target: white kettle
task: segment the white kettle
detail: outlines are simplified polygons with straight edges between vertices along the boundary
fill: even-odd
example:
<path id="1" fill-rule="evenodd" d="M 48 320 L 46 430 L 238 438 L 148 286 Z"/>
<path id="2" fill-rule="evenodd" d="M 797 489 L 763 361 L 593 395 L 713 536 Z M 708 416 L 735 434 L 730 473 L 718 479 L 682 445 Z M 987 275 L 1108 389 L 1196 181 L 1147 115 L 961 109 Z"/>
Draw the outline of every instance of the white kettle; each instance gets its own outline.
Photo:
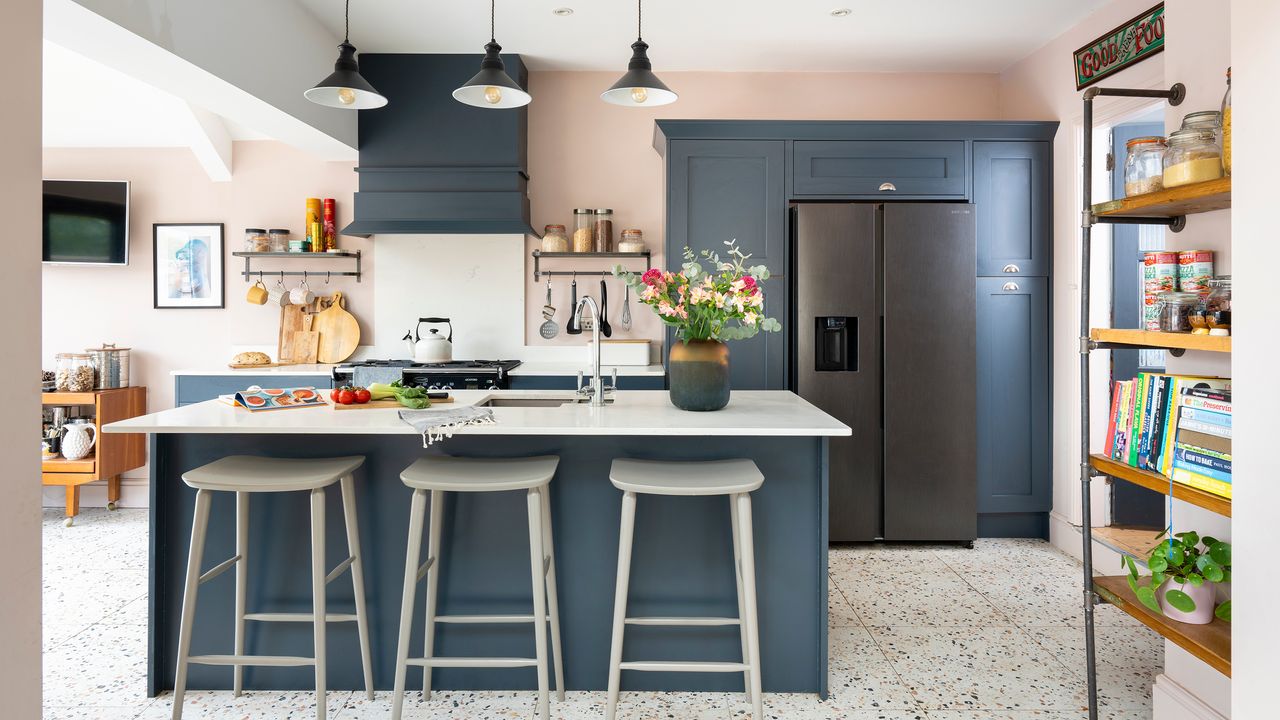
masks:
<path id="1" fill-rule="evenodd" d="M 64 457 L 69 460 L 79 460 L 88 456 L 96 443 L 96 429 L 92 423 L 82 420 L 78 420 L 67 423 L 63 427 L 64 434 L 61 450 Z"/>
<path id="2" fill-rule="evenodd" d="M 452 326 L 449 318 L 431 317 L 419 318 L 418 325 L 403 338 L 415 362 L 424 363 L 435 363 L 448 362 L 452 360 Z M 422 323 L 445 324 L 449 327 L 448 337 L 440 335 L 438 328 L 430 328 L 428 335 L 424 337 L 419 334 L 420 327 Z"/>

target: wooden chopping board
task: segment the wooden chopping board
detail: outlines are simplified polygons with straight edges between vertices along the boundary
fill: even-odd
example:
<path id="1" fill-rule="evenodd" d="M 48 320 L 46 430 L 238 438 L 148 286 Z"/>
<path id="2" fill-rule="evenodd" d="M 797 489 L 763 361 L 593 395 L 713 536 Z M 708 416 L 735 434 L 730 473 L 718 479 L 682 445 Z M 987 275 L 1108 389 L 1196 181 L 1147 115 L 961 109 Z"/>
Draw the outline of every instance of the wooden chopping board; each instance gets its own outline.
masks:
<path id="1" fill-rule="evenodd" d="M 315 339 L 294 337 L 297 332 L 314 332 L 313 322 L 317 313 L 329 307 L 332 302 L 331 297 L 318 296 L 313 302 L 305 306 L 289 304 L 281 308 L 277 358 L 280 364 L 315 363 L 314 355 L 307 359 L 311 347 L 318 347 L 318 334 Z"/>
<path id="2" fill-rule="evenodd" d="M 395 398 L 367 402 L 369 403 L 344 405 L 332 402 L 326 398 L 326 400 L 333 410 L 392 409 L 405 409 Z M 454 402 L 454 398 L 451 396 L 443 399 L 431 399 L 432 406 Z"/>
<path id="3" fill-rule="evenodd" d="M 331 304 L 313 317 L 310 329 L 319 333 L 319 345 L 316 360 L 321 363 L 339 363 L 350 357 L 355 351 L 359 343 L 360 329 L 357 320 L 343 307 L 344 297 L 341 292 L 335 292 L 331 298 Z"/>

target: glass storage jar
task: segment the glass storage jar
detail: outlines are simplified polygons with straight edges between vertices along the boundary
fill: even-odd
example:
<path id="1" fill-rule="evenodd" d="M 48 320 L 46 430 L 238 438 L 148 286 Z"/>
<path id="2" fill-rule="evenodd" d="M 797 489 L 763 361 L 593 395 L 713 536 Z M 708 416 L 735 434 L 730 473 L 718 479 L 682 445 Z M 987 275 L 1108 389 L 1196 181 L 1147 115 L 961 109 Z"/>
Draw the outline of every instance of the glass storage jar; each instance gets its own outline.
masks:
<path id="1" fill-rule="evenodd" d="M 640 253 L 646 251 L 646 246 L 643 237 L 643 232 L 638 229 L 624 229 L 621 234 L 621 238 L 617 246 L 617 251 L 621 253 Z"/>
<path id="2" fill-rule="evenodd" d="M 249 252 L 268 252 L 270 248 L 270 241 L 267 233 L 265 229 L 257 228 L 246 228 L 244 238 L 244 251 Z"/>
<path id="3" fill-rule="evenodd" d="M 1124 169 L 1124 187 L 1126 197 L 1155 192 L 1163 189 L 1162 175 L 1163 171 L 1163 162 L 1166 150 L 1165 138 L 1159 136 L 1144 136 L 1131 139 L 1126 143 L 1127 153 Z"/>
<path id="4" fill-rule="evenodd" d="M 57 390 L 61 392 L 90 392 L 94 390 L 95 384 L 95 374 L 90 355 L 86 353 L 60 353 L 55 356 L 55 380 Z"/>
<path id="5" fill-rule="evenodd" d="M 290 230 L 286 229 L 277 228 L 268 230 L 270 252 L 289 252 Z"/>
<path id="6" fill-rule="evenodd" d="M 1214 110 L 1212 111 L 1201 111 L 1190 113 L 1184 116 L 1181 129 L 1213 130 L 1215 134 L 1215 140 L 1220 142 L 1220 135 L 1222 127 L 1222 114 L 1218 111 Z"/>
<path id="7" fill-rule="evenodd" d="M 549 224 L 545 226 L 544 233 L 541 243 L 541 248 L 542 252 L 553 253 L 558 253 L 569 252 L 569 241 L 566 232 L 565 226 L 561 224 Z"/>
<path id="8" fill-rule="evenodd" d="M 1210 291 L 1204 300 L 1204 309 L 1206 324 L 1211 328 L 1230 328 L 1231 324 L 1232 282 L 1232 275 L 1215 276 L 1209 281 Z"/>
<path id="9" fill-rule="evenodd" d="M 572 252 L 584 253 L 593 251 L 595 246 L 594 239 L 594 230 L 595 210 L 587 208 L 578 208 L 573 210 L 574 222 L 574 229 L 572 239 Z"/>
<path id="10" fill-rule="evenodd" d="M 1222 157 L 1225 174 L 1230 175 L 1231 171 L 1231 120 L 1232 116 L 1231 83 L 1231 68 L 1229 67 L 1226 74 L 1227 80 L 1227 89 L 1222 102 L 1221 111 L 1221 120 L 1222 128 L 1221 133 Z"/>
<path id="11" fill-rule="evenodd" d="M 1169 188 L 1212 180 L 1222 177 L 1223 171 L 1220 149 L 1216 140 L 1216 132 L 1211 129 L 1186 128 L 1171 133 L 1168 140 L 1168 148 L 1165 154 L 1163 172 L 1163 187 Z"/>
<path id="12" fill-rule="evenodd" d="M 605 253 L 614 251 L 613 219 L 613 210 L 608 208 L 599 208 L 594 211 L 593 240 L 595 252 Z"/>
<path id="13" fill-rule="evenodd" d="M 1159 327 L 1162 332 L 1191 332 L 1192 328 L 1189 317 L 1198 305 L 1200 301 L 1199 293 L 1175 291 L 1159 294 Z"/>

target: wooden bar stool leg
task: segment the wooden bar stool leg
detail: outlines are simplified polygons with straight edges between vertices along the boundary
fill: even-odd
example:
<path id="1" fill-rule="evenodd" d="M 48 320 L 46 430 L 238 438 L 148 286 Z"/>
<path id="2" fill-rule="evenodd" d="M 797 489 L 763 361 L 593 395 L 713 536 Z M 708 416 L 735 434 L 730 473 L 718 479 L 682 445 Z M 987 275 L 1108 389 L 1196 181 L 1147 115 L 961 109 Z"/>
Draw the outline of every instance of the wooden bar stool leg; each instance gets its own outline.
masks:
<path id="1" fill-rule="evenodd" d="M 392 716 L 393 720 L 400 720 L 402 716 L 412 618 L 417 580 L 418 567 L 422 541 L 422 533 L 427 491 L 415 489 L 412 496 L 405 566 L 394 682 Z"/>
<path id="2" fill-rule="evenodd" d="M 563 669 L 556 572 L 549 487 L 544 487 L 541 492 L 543 552 L 547 566 L 545 577 L 550 621 L 551 639 L 557 695 L 557 700 L 561 702 L 565 701 L 565 687 Z"/>
<path id="3" fill-rule="evenodd" d="M 325 594 L 326 590 L 325 545 L 325 497 L 323 488 L 312 489 L 310 494 L 311 514 L 311 537 L 312 555 L 311 559 L 313 600 L 314 660 L 317 705 L 316 716 L 319 720 L 325 720 L 327 713 L 327 695 L 326 620 L 327 610 Z"/>
<path id="4" fill-rule="evenodd" d="M 368 618 L 363 571 L 363 557 L 360 545 L 354 489 L 354 478 L 349 474 L 340 481 L 347 541 L 349 555 L 354 558 L 350 569 L 352 578 L 363 674 L 367 697 L 371 702 L 374 698 Z"/>
<path id="5" fill-rule="evenodd" d="M 744 602 L 746 613 L 747 634 L 750 672 L 750 694 L 753 707 L 753 719 L 764 720 L 761 684 L 761 665 L 758 630 L 758 613 L 756 587 L 751 499 L 749 493 L 738 493 L 734 499 L 738 509 L 738 523 L 740 527 L 741 564 L 745 597 Z"/>
<path id="6" fill-rule="evenodd" d="M 537 713 L 542 720 L 549 720 L 549 688 L 547 654 L 547 617 L 545 559 L 543 544 L 544 531 L 542 520 L 543 510 L 541 496 L 543 488 L 530 488 L 527 494 L 533 609 L 533 623 L 535 635 L 535 647 L 537 682 L 539 691 Z"/>
<path id="7" fill-rule="evenodd" d="M 198 490 L 196 496 L 180 626 L 174 689 L 172 720 L 181 720 L 187 677 L 188 664 L 201 568 L 211 503 L 211 491 Z"/>
<path id="8" fill-rule="evenodd" d="M 431 490 L 430 522 L 428 548 L 428 558 L 431 563 L 426 576 L 426 605 L 424 639 L 424 657 L 429 659 L 434 657 L 434 643 L 437 609 L 439 578 L 441 559 L 441 538 L 445 497 L 445 491 Z M 431 695 L 431 684 L 432 668 L 426 664 L 423 671 L 423 700 L 429 700 Z"/>
<path id="9" fill-rule="evenodd" d="M 747 665 L 750 661 L 746 616 L 744 600 L 745 594 L 742 572 L 742 555 L 739 517 L 736 497 L 730 495 L 729 500 L 731 519 L 731 530 L 733 537 L 733 557 L 737 591 L 738 613 L 740 633 L 742 662 Z M 743 673 L 745 702 L 751 703 L 751 675 L 749 670 Z"/>
<path id="10" fill-rule="evenodd" d="M 606 710 L 606 720 L 615 720 L 620 689 L 620 682 L 627 600 L 636 504 L 636 496 L 632 491 L 628 491 L 623 494 L 622 503 L 614 610 L 608 682 L 608 690 Z"/>
<path id="11" fill-rule="evenodd" d="M 236 553 L 239 558 L 235 568 L 235 605 L 234 654 L 241 657 L 245 655 L 245 623 L 248 568 L 249 510 L 250 495 L 245 492 L 236 492 Z M 244 666 L 238 664 L 233 667 L 233 695 L 238 698 L 242 695 Z"/>

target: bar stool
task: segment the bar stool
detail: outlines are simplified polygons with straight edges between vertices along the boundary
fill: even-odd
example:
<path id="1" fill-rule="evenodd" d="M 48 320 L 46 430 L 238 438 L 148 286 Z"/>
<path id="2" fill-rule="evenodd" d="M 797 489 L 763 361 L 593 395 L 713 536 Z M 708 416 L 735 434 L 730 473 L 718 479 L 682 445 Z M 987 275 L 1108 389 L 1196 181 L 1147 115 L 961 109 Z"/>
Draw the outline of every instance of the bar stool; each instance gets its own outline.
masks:
<path id="1" fill-rule="evenodd" d="M 180 720 L 189 663 L 233 666 L 233 694 L 241 696 L 243 666 L 315 666 L 317 718 L 326 718 L 326 626 L 328 622 L 357 622 L 366 695 L 373 700 L 373 692 L 368 621 L 352 473 L 364 463 L 364 456 L 313 459 L 293 459 L 240 456 L 229 456 L 182 474 L 183 482 L 197 490 L 181 618 L 172 720 Z M 246 613 L 249 500 L 251 493 L 310 491 L 311 531 L 311 563 L 313 610 L 309 613 Z M 234 655 L 189 655 L 198 587 L 234 566 L 236 571 Z M 314 623 L 314 657 L 244 655 L 245 621 Z M 213 491 L 236 493 L 236 555 L 201 574 L 201 569 Z M 349 556 L 328 574 L 325 569 L 325 488 L 336 482 L 340 483 Z M 327 613 L 324 587 L 349 568 L 354 586 L 355 614 Z"/>
<path id="2" fill-rule="evenodd" d="M 606 720 L 615 720 L 619 696 L 621 671 L 743 672 L 746 700 L 752 703 L 754 720 L 763 720 L 751 502 L 749 493 L 761 487 L 764 479 L 755 463 L 746 459 L 687 462 L 673 462 L 617 459 L 612 462 L 610 477 L 612 484 L 623 492 L 606 714 Z M 626 613 L 637 494 L 688 496 L 729 495 L 738 606 L 738 618 L 698 617 L 627 617 Z M 625 625 L 672 626 L 739 626 L 743 662 L 655 661 L 622 661 Z"/>
<path id="3" fill-rule="evenodd" d="M 560 458 L 553 456 L 507 459 L 478 459 L 438 456 L 421 458 L 401 473 L 401 480 L 413 490 L 398 641 L 392 719 L 401 719 L 408 664 L 423 667 L 424 699 L 430 699 L 432 667 L 498 668 L 535 667 L 539 691 L 538 712 L 543 720 L 549 719 L 546 624 L 549 619 L 558 700 L 564 701 L 564 685 L 549 493 L 549 484 L 554 475 Z M 533 600 L 532 615 L 464 615 L 440 616 L 436 614 L 439 578 L 444 497 L 446 492 L 500 492 L 526 489 L 527 497 Z M 535 658 L 496 658 L 440 657 L 434 656 L 435 623 L 533 623 L 535 635 Z M 424 658 L 408 658 L 416 584 L 426 576 L 426 602 Z M 419 566 L 426 498 L 429 490 L 431 511 L 427 560 Z"/>

